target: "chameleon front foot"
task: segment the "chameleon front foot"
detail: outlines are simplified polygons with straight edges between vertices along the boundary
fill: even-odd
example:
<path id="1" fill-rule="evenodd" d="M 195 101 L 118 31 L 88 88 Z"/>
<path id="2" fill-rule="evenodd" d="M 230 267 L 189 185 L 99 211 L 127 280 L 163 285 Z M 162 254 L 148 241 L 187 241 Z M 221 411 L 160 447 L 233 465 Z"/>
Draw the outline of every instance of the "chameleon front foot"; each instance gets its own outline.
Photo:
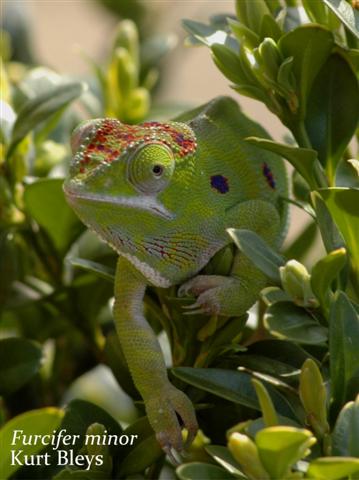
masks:
<path id="1" fill-rule="evenodd" d="M 178 463 L 173 453 L 173 450 L 180 453 L 191 444 L 198 430 L 198 426 L 193 406 L 187 396 L 181 391 L 169 384 L 165 390 L 158 392 L 154 392 L 154 396 L 145 402 L 147 415 L 150 423 L 155 432 L 157 440 L 162 448 L 175 463 Z M 179 418 L 182 420 L 183 428 L 187 429 L 188 433 L 185 445 L 183 442 L 182 432 Z"/>
<path id="2" fill-rule="evenodd" d="M 231 278 L 214 275 L 198 275 L 183 284 L 178 291 L 178 296 L 182 297 L 187 295 L 191 295 L 197 297 L 196 301 L 191 305 L 183 307 L 188 310 L 188 314 L 227 315 L 225 311 L 228 306 L 228 299 L 227 292 L 231 292 L 234 283 L 236 283 L 236 280 Z"/>

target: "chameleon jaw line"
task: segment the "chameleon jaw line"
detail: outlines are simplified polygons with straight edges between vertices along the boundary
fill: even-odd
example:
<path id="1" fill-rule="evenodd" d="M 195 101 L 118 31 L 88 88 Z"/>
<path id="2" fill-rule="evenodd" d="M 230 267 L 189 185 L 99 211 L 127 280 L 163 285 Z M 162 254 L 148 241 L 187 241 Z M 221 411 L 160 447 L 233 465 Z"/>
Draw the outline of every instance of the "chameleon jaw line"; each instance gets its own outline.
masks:
<path id="1" fill-rule="evenodd" d="M 151 196 L 135 197 L 130 198 L 121 196 L 100 195 L 89 193 L 84 194 L 76 192 L 68 188 L 65 188 L 66 193 L 72 200 L 76 199 L 99 203 L 115 205 L 132 208 L 135 208 L 149 211 L 154 214 L 168 220 L 173 220 L 176 216 L 164 207 L 161 203 Z"/>

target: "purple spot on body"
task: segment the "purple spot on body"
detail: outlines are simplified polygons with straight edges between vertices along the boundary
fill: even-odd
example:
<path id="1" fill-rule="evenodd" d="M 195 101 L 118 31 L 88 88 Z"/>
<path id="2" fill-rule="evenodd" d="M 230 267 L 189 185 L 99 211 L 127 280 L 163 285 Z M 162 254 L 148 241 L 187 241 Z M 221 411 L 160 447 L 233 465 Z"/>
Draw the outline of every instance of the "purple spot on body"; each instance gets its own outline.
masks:
<path id="1" fill-rule="evenodd" d="M 276 187 L 276 184 L 272 173 L 268 164 L 264 162 L 262 165 L 262 170 L 263 174 L 265 177 L 269 186 L 273 189 L 277 188 Z"/>
<path id="2" fill-rule="evenodd" d="M 105 150 L 105 146 L 101 144 L 100 145 L 99 144 L 97 148 L 99 149 L 97 150 Z"/>
<path id="3" fill-rule="evenodd" d="M 213 175 L 215 176 L 211 176 L 211 187 L 215 189 L 220 193 L 223 194 L 228 192 L 229 190 L 228 179 L 225 177 L 221 175 Z"/>

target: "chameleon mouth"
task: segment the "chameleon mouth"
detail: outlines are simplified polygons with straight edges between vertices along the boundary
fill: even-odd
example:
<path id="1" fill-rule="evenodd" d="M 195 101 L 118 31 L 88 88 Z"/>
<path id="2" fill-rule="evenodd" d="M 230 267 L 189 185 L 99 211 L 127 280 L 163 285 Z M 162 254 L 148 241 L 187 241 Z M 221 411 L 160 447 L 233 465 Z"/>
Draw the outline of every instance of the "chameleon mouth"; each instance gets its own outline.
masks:
<path id="1" fill-rule="evenodd" d="M 154 197 L 150 196 L 134 197 L 130 198 L 121 196 L 101 195 L 90 193 L 80 193 L 71 189 L 65 184 L 63 188 L 66 195 L 70 202 L 71 203 L 78 200 L 92 203 L 123 207 L 136 209 L 153 213 L 158 216 L 167 220 L 173 220 L 176 216 L 167 209 L 159 202 Z"/>

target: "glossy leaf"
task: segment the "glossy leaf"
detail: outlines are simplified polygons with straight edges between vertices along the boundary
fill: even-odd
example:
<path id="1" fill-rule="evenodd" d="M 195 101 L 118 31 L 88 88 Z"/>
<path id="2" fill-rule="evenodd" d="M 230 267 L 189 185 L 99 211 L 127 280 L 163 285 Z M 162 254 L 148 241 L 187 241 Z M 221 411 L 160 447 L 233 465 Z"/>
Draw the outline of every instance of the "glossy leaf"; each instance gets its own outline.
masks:
<path id="1" fill-rule="evenodd" d="M 309 17 L 313 23 L 317 23 L 326 24 L 327 16 L 326 8 L 324 3 L 316 0 L 302 0 L 302 3 L 305 10 Z"/>
<path id="2" fill-rule="evenodd" d="M 337 480 L 347 478 L 352 475 L 355 475 L 359 473 L 359 459 L 351 457 L 321 457 L 323 458 L 318 458 L 310 463 L 307 473 L 307 477 L 322 480 Z"/>
<path id="3" fill-rule="evenodd" d="M 284 259 L 278 254 L 258 235 L 252 231 L 241 229 L 228 229 L 227 231 L 237 246 L 253 263 L 260 270 L 270 279 L 277 284 L 280 284 L 279 267 L 284 264 Z"/>
<path id="4" fill-rule="evenodd" d="M 228 443 L 228 447 L 233 456 L 238 462 L 248 478 L 253 479 L 269 480 L 269 476 L 263 466 L 258 453 L 258 448 L 249 436 L 239 432 L 235 431 L 229 435 Z"/>
<path id="5" fill-rule="evenodd" d="M 335 250 L 317 262 L 312 269 L 311 276 L 311 285 L 314 293 L 322 305 L 325 305 L 327 300 L 327 295 L 333 281 L 338 275 L 346 263 L 346 252 L 344 248 Z"/>
<path id="6" fill-rule="evenodd" d="M 327 329 L 314 320 L 304 309 L 297 306 L 290 302 L 279 302 L 271 305 L 267 310 L 265 316 L 265 323 L 267 327 L 274 336 L 303 344 L 314 344 L 312 345 L 323 344 L 327 339 Z"/>
<path id="7" fill-rule="evenodd" d="M 14 434 L 15 430 L 23 431 L 27 436 L 32 435 L 39 435 L 40 437 L 51 434 L 59 427 L 61 420 L 64 414 L 63 410 L 51 407 L 29 411 L 19 415 L 9 420 L 6 424 L 0 431 L 0 443 L 1 447 L 0 464 L 0 479 L 7 479 L 21 467 L 17 463 L 11 461 L 12 450 L 18 451 L 23 450 L 19 457 L 20 461 L 24 459 L 24 455 L 35 455 L 41 451 L 44 447 L 41 442 L 32 442 L 29 446 L 20 440 L 14 438 Z"/>
<path id="8" fill-rule="evenodd" d="M 278 24 L 272 15 L 266 14 L 262 17 L 260 29 L 260 37 L 262 40 L 266 38 L 271 38 L 276 41 L 278 41 L 282 34 L 282 32 Z"/>
<path id="9" fill-rule="evenodd" d="M 71 243 L 82 230 L 83 228 L 75 215 L 66 202 L 62 189 L 63 179 L 42 179 L 26 186 L 24 194 L 24 199 L 26 210 L 33 218 L 48 234 L 56 248 L 60 253 L 64 253 Z"/>
<path id="10" fill-rule="evenodd" d="M 321 438 L 329 431 L 329 426 L 327 422 L 327 391 L 320 370 L 316 363 L 312 359 L 308 358 L 303 365 L 301 370 L 300 379 L 299 392 L 300 398 L 307 415 L 307 423 L 312 426 L 318 437 Z"/>
<path id="11" fill-rule="evenodd" d="M 354 402 L 352 401 L 346 404 L 341 410 L 336 422 L 332 437 L 332 455 L 337 456 L 351 456 L 359 458 L 359 394 Z"/>
<path id="12" fill-rule="evenodd" d="M 212 54 L 214 61 L 221 72 L 232 82 L 236 84 L 242 84 L 246 82 L 246 77 L 241 64 L 240 60 L 238 56 L 234 51 L 227 47 L 223 45 L 218 44 L 214 44 L 211 48 Z"/>
<path id="13" fill-rule="evenodd" d="M 324 200 L 335 222 L 344 238 L 347 245 L 348 249 L 353 257 L 353 265 L 359 276 L 359 211 L 358 207 L 359 203 L 359 190 L 344 188 L 330 188 L 317 190 Z"/>
<path id="14" fill-rule="evenodd" d="M 303 457 L 309 446 L 316 442 L 311 432 L 305 429 L 298 429 L 293 427 L 283 426 L 264 428 L 257 433 L 255 439 L 260 458 L 265 468 L 269 473 L 271 478 L 276 479 L 285 478 L 291 466 Z"/>
<path id="15" fill-rule="evenodd" d="M 227 45 L 227 46 L 236 50 L 237 42 L 232 38 L 221 28 L 216 25 L 208 25 L 192 20 L 185 19 L 181 21 L 185 30 L 191 35 L 190 40 L 192 44 L 200 43 L 204 44 L 210 47 L 215 44 Z"/>
<path id="16" fill-rule="evenodd" d="M 240 44 L 244 44 L 249 46 L 249 47 L 253 48 L 257 47 L 260 42 L 260 39 L 258 35 L 250 29 L 244 25 L 244 24 L 232 19 L 229 19 L 228 23 L 232 31 L 238 40 Z"/>
<path id="17" fill-rule="evenodd" d="M 158 460 L 164 454 L 154 434 L 136 443 L 135 445 L 121 463 L 119 474 L 122 477 L 141 472 Z"/>
<path id="18" fill-rule="evenodd" d="M 78 267 L 84 270 L 94 274 L 111 282 L 112 283 L 114 282 L 115 274 L 115 269 L 103 264 L 89 260 L 81 258 L 73 257 L 67 257 L 68 262 L 75 267 Z"/>
<path id="19" fill-rule="evenodd" d="M 344 242 L 342 237 L 330 214 L 326 205 L 324 201 L 317 191 L 313 191 L 315 192 L 311 192 L 311 197 L 313 204 L 315 208 L 317 221 L 321 234 L 322 239 L 327 252 L 329 253 L 334 250 L 336 250 L 344 246 Z"/>
<path id="20" fill-rule="evenodd" d="M 260 410 L 260 407 L 255 390 L 251 382 L 252 376 L 246 372 L 237 371 L 213 368 L 201 368 L 177 367 L 172 370 L 175 376 L 188 383 L 200 389 L 207 391 L 227 400 L 247 406 L 256 410 Z M 291 418 L 296 418 L 291 407 L 285 397 L 280 393 L 271 385 L 266 382 L 266 387 L 270 395 L 277 412 L 284 416 Z"/>
<path id="21" fill-rule="evenodd" d="M 328 30 L 318 25 L 312 25 L 308 24 L 297 28 L 282 36 L 278 43 L 279 48 L 282 52 L 283 58 L 293 57 L 293 71 L 295 75 L 300 94 L 300 104 L 301 118 L 304 118 L 309 95 L 313 82 L 322 66 L 326 61 L 334 46 L 334 38 L 332 33 Z"/>
<path id="22" fill-rule="evenodd" d="M 270 151 L 288 160 L 291 164 L 303 177 L 312 188 L 315 184 L 315 180 L 313 176 L 313 171 L 314 165 L 317 160 L 317 153 L 315 150 L 304 148 L 297 148 L 262 138 L 254 137 L 248 137 L 246 140 L 262 149 Z"/>
<path id="23" fill-rule="evenodd" d="M 224 469 L 218 466 L 206 463 L 196 462 L 192 462 L 179 466 L 176 470 L 176 474 L 180 480 L 204 480 L 202 479 L 211 480 L 233 480 L 234 477 Z"/>
<path id="24" fill-rule="evenodd" d="M 270 11 L 265 1 L 266 0 L 252 0 L 248 1 L 236 0 L 236 10 L 239 20 L 243 23 L 249 28 L 255 32 L 259 34 L 261 26 L 262 19 L 264 15 L 270 15 Z"/>
<path id="25" fill-rule="evenodd" d="M 322 67 L 315 79 L 309 95 L 305 124 L 307 132 L 313 147 L 318 153 L 318 157 L 326 170 L 329 180 L 333 184 L 337 166 L 344 152 L 358 125 L 359 119 L 359 86 L 357 77 L 347 61 L 339 53 L 331 55 Z"/>
<path id="26" fill-rule="evenodd" d="M 260 293 L 261 297 L 267 306 L 268 306 L 277 302 L 290 301 L 291 301 L 291 298 L 285 291 L 278 287 L 265 287 Z"/>
<path id="27" fill-rule="evenodd" d="M 0 394 L 7 395 L 16 391 L 30 380 L 40 369 L 42 361 L 42 350 L 40 346 L 34 342 L 24 338 L 7 338 L 0 340 Z"/>
<path id="28" fill-rule="evenodd" d="M 61 428 L 66 430 L 67 434 L 74 436 L 75 441 L 73 445 L 63 447 L 66 449 L 71 449 L 77 452 L 80 448 L 84 440 L 88 427 L 94 423 L 98 423 L 104 425 L 109 434 L 120 436 L 123 432 L 121 427 L 113 417 L 100 407 L 90 402 L 84 400 L 76 399 L 70 402 L 66 407 L 65 411 L 65 415 L 61 424 Z M 110 450 L 113 455 L 117 453 L 118 446 L 111 444 Z M 75 437 L 76 434 L 80 437 Z"/>
<path id="29" fill-rule="evenodd" d="M 85 90 L 85 84 L 77 82 L 56 86 L 52 89 L 46 91 L 27 101 L 20 111 L 13 128 L 11 143 L 7 155 L 10 156 L 19 142 L 34 128 L 40 123 L 45 120 L 80 96 Z"/>
<path id="30" fill-rule="evenodd" d="M 210 445 L 205 447 L 205 449 L 218 464 L 222 466 L 225 470 L 231 474 L 236 478 L 243 480 L 246 478 L 240 468 L 238 464 L 233 457 L 227 447 L 219 445 Z"/>
<path id="31" fill-rule="evenodd" d="M 263 383 L 256 379 L 253 379 L 252 382 L 256 392 L 261 409 L 265 426 L 268 427 L 273 426 L 278 424 L 278 418 L 271 399 L 266 388 Z"/>
<path id="32" fill-rule="evenodd" d="M 359 37 L 359 15 L 358 11 L 351 6 L 350 3 L 345 0 L 323 0 L 327 5 L 334 13 L 344 24 L 358 39 Z"/>
<path id="33" fill-rule="evenodd" d="M 355 310 L 348 298 L 343 292 L 338 292 L 335 297 L 332 303 L 330 313 L 329 346 L 330 358 L 331 393 L 333 401 L 333 408 L 337 409 L 346 401 L 351 399 L 354 392 L 359 392 L 359 315 Z"/>

